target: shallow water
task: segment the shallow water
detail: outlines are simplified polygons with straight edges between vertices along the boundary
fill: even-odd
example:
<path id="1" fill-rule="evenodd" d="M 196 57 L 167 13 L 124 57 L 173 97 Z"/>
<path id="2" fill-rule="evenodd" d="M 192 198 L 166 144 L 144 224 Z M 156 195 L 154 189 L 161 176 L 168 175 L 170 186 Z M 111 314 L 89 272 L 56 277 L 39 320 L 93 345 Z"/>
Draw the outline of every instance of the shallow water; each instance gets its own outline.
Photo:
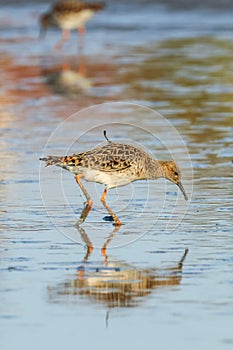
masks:
<path id="1" fill-rule="evenodd" d="M 53 347 L 59 349 L 69 346 L 93 348 L 108 347 L 112 349 L 131 347 L 135 349 L 155 344 L 164 348 L 232 349 L 233 339 L 232 332 L 233 310 L 232 197 L 233 63 L 232 19 L 228 7 L 218 9 L 216 3 L 208 1 L 205 6 L 190 6 L 174 8 L 173 2 L 143 5 L 143 0 L 130 7 L 123 2 L 109 2 L 107 8 L 89 23 L 84 51 L 78 54 L 76 32 L 60 53 L 51 49 L 61 33 L 51 30 L 43 40 L 38 41 L 38 14 L 47 9 L 46 3 L 26 2 L 2 6 L 0 16 L 1 69 L 0 94 L 1 161 L 0 166 L 1 230 L 0 349 Z M 124 224 L 117 232 L 111 223 L 102 220 L 107 214 L 99 202 L 102 186 L 89 183 L 87 187 L 94 200 L 94 206 L 85 223 L 80 226 L 75 225 L 83 208 L 83 198 L 71 174 L 52 168 L 45 168 L 38 160 L 41 155 L 49 153 L 59 155 L 82 151 L 104 142 L 103 129 L 107 129 L 109 139 L 137 144 L 158 159 L 175 159 L 181 167 L 184 186 L 190 198 L 187 204 L 174 185 L 161 180 L 154 182 L 140 182 L 108 192 L 108 203 L 118 214 Z M 185 248 L 188 252 L 182 264 Z"/>

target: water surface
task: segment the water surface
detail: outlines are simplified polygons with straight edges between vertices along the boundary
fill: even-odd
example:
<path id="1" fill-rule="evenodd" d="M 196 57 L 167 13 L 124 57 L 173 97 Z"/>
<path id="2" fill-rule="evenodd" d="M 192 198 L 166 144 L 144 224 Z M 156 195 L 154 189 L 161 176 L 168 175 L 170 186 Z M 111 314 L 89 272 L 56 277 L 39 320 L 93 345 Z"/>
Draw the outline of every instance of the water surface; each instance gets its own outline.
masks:
<path id="1" fill-rule="evenodd" d="M 43 41 L 38 41 L 38 14 L 46 10 L 48 5 L 42 2 L 9 3 L 1 8 L 0 109 L 1 147 L 0 179 L 1 217 L 1 317 L 1 349 L 55 347 L 59 349 L 69 346 L 96 348 L 108 347 L 114 349 L 130 347 L 137 349 L 155 344 L 164 348 L 232 349 L 233 292 L 232 215 L 232 161 L 233 63 L 232 20 L 228 6 L 219 8 L 216 2 L 207 1 L 205 7 L 187 1 L 185 9 L 179 1 L 175 9 L 172 2 L 160 3 L 137 1 L 134 6 L 119 2 L 109 2 L 107 8 L 89 23 L 84 52 L 78 54 L 76 32 L 61 52 L 54 52 L 52 48 L 60 34 L 51 30 Z M 71 174 L 52 168 L 41 168 L 38 159 L 46 151 L 56 154 L 79 152 L 103 142 L 102 129 L 107 125 L 109 138 L 134 143 L 147 150 L 156 158 L 167 159 L 172 155 L 178 160 L 184 175 L 184 184 L 190 197 L 188 205 L 174 186 L 161 180 L 154 183 L 141 182 L 109 192 L 108 201 L 125 224 L 116 232 L 111 222 L 102 220 L 106 213 L 99 202 L 102 186 L 87 184 L 96 204 L 82 227 L 75 225 L 83 207 L 83 199 Z M 182 137 L 184 144 L 156 117 L 153 111 L 160 112 Z M 88 110 L 68 120 L 70 116 L 84 108 L 106 102 L 116 102 L 112 105 Z M 168 222 L 175 224 L 169 232 Z M 117 101 L 128 103 L 118 106 Z M 132 103 L 145 107 L 133 107 Z M 94 250 L 86 248 L 94 244 Z M 186 248 L 188 253 L 182 262 Z M 55 137 L 49 136 L 56 130 Z M 152 111 L 144 111 L 149 106 Z"/>

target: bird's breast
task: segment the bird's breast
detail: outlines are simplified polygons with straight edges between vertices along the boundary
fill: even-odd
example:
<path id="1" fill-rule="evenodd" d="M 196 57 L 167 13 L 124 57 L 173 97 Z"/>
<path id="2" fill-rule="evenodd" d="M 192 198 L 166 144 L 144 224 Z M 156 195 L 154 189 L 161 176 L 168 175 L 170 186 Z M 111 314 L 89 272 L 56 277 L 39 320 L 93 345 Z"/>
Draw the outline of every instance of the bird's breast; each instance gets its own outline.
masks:
<path id="1" fill-rule="evenodd" d="M 106 185 L 107 188 L 112 188 L 126 185 L 131 182 L 135 180 L 133 176 L 130 174 L 126 174 L 118 172 L 105 172 L 97 170 L 91 169 L 87 169 L 83 168 L 79 170 L 81 171 L 79 172 L 83 174 L 85 180 L 89 182 L 94 182 Z"/>
<path id="2" fill-rule="evenodd" d="M 75 13 L 76 12 L 64 14 L 56 14 L 55 18 L 61 28 L 69 30 L 76 29 L 80 27 L 84 26 L 85 22 L 90 19 L 93 15 L 93 11 L 88 9 L 85 9 L 85 10 Z"/>

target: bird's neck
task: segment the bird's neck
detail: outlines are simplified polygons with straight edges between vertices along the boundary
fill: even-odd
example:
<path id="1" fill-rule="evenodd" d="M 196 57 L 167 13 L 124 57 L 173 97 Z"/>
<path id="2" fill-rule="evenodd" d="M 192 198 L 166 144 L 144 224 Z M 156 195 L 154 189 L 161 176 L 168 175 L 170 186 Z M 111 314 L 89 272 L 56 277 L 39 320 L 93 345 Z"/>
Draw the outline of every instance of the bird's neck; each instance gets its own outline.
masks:
<path id="1" fill-rule="evenodd" d="M 147 179 L 155 180 L 156 179 L 164 177 L 163 168 L 163 166 L 164 162 L 159 160 L 155 160 L 151 158 L 149 158 L 147 163 L 146 170 L 146 175 Z"/>

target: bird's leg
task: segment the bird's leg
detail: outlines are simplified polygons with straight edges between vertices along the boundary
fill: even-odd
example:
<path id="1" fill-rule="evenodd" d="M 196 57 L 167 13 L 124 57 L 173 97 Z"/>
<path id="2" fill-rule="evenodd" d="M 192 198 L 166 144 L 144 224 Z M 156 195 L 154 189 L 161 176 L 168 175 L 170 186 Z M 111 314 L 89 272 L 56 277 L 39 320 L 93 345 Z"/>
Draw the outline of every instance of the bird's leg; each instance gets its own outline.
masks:
<path id="1" fill-rule="evenodd" d="M 55 46 L 56 51 L 57 50 L 60 50 L 62 47 L 65 41 L 67 41 L 69 38 L 70 34 L 69 30 L 62 30 L 62 37 Z"/>
<path id="2" fill-rule="evenodd" d="M 93 202 L 91 199 L 91 198 L 86 189 L 81 182 L 80 178 L 84 175 L 76 175 L 76 181 L 83 193 L 86 199 L 85 207 L 84 208 L 80 216 L 79 223 L 80 223 L 84 222 L 89 213 L 92 208 Z"/>
<path id="3" fill-rule="evenodd" d="M 79 224 L 83 223 L 86 219 L 88 215 L 92 208 L 92 205 L 90 205 L 87 203 L 86 203 L 84 208 L 81 213 L 79 220 L 78 219 Z"/>
<path id="4" fill-rule="evenodd" d="M 86 189 L 83 185 L 80 179 L 84 176 L 81 174 L 77 174 L 75 178 L 77 183 L 82 191 L 87 201 L 86 204 L 90 204 L 88 205 L 92 206 L 93 202 L 91 199 L 91 198 Z"/>
<path id="5" fill-rule="evenodd" d="M 106 202 L 106 199 L 107 189 L 105 188 L 100 200 L 103 204 L 105 208 L 112 217 L 116 226 L 121 226 L 122 224 L 116 215 L 109 207 Z"/>

